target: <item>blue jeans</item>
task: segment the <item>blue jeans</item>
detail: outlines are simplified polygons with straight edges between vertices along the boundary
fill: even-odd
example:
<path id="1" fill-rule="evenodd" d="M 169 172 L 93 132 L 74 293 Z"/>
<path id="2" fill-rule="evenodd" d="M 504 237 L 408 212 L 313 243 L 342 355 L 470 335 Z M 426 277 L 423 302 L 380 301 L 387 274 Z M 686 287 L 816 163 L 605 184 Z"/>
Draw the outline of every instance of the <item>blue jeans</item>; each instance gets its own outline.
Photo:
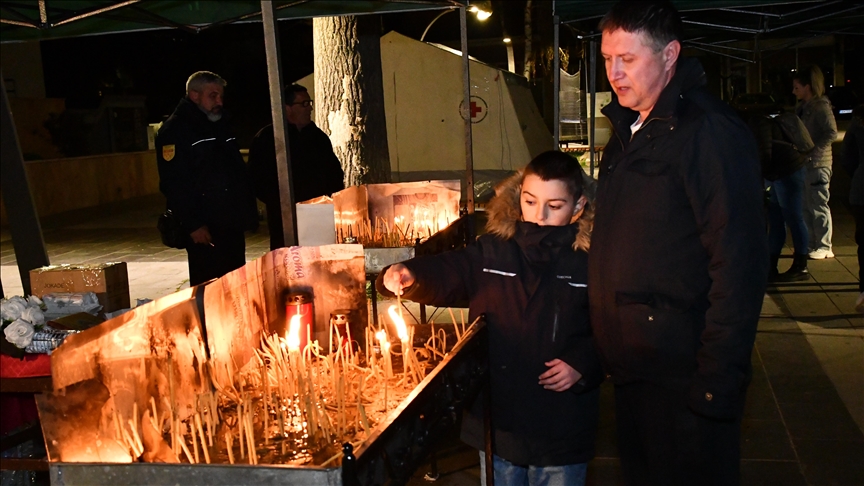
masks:
<path id="1" fill-rule="evenodd" d="M 769 231 L 768 238 L 770 255 L 779 255 L 785 242 L 787 225 L 791 233 L 795 255 L 807 255 L 809 251 L 808 230 L 805 224 L 803 212 L 805 175 L 807 169 L 803 167 L 797 171 L 783 178 L 773 181 L 765 181 L 770 190 L 769 209 Z"/>
<path id="2" fill-rule="evenodd" d="M 820 167 L 821 168 L 806 168 L 804 207 L 805 220 L 808 228 L 810 250 L 832 249 L 832 240 L 833 226 L 831 213 L 828 204 L 830 193 L 829 189 L 832 172 L 832 168 Z"/>
<path id="3" fill-rule="evenodd" d="M 538 467 L 534 466 L 521 466 L 515 465 L 497 455 L 493 455 L 494 482 L 495 486 L 585 486 L 587 467 L 587 463 L 559 466 Z M 480 451 L 480 467 L 481 475 L 480 482 L 481 486 L 486 486 L 485 459 L 484 451 Z"/>

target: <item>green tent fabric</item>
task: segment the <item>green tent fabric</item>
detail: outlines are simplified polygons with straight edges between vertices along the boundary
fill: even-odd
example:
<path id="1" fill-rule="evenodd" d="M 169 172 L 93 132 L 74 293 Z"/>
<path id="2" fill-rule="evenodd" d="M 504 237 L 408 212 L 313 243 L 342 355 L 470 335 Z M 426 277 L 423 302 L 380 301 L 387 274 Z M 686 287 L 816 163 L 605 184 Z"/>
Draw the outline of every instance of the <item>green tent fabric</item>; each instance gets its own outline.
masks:
<path id="1" fill-rule="evenodd" d="M 697 39 L 701 42 L 708 42 L 749 39 L 756 35 L 760 38 L 803 37 L 830 34 L 860 34 L 864 23 L 864 2 L 829 2 L 804 0 L 671 0 L 683 17 L 685 28 L 685 39 Z M 554 0 L 554 13 L 559 16 L 561 23 L 570 27 L 582 35 L 596 34 L 597 25 L 601 17 L 615 4 L 617 0 Z"/>
<path id="2" fill-rule="evenodd" d="M 1 0 L 0 5 L 0 42 L 27 41 L 134 31 L 175 28 L 194 32 L 229 23 L 261 21 L 261 3 L 255 0 L 205 0 L 183 1 L 153 0 Z M 375 14 L 460 7 L 468 5 L 468 0 L 283 0 L 274 2 L 278 20 L 346 15 Z"/>

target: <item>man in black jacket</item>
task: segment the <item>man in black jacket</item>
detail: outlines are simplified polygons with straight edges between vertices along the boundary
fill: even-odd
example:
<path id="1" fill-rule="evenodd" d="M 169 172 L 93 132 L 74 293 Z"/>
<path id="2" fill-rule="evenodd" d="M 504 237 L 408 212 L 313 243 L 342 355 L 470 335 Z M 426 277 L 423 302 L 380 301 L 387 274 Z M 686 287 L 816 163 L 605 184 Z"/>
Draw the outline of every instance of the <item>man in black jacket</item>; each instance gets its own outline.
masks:
<path id="1" fill-rule="evenodd" d="M 215 73 L 200 70 L 189 77 L 186 86 L 186 96 L 180 102 L 174 112 L 158 131 L 156 147 L 161 192 L 166 196 L 168 209 L 172 210 L 190 236 L 186 246 L 189 265 L 190 285 L 196 285 L 221 276 L 245 264 L 245 231 L 257 227 L 257 212 L 254 199 L 237 142 L 228 129 L 223 112 L 223 100 L 225 81 Z"/>
<path id="2" fill-rule="evenodd" d="M 601 20 L 602 50 L 608 78 L 616 96 L 603 112 L 612 122 L 614 133 L 601 160 L 595 224 L 589 260 L 589 289 L 591 320 L 601 357 L 615 385 L 617 427 L 622 468 L 628 484 L 738 484 L 740 420 L 751 371 L 751 354 L 767 276 L 767 254 L 759 161 L 754 138 L 734 112 L 704 89 L 704 71 L 694 59 L 680 59 L 681 20 L 669 2 L 620 2 Z"/>
<path id="3" fill-rule="evenodd" d="M 299 85 L 290 85 L 284 88 L 285 113 L 289 138 L 293 198 L 296 203 L 324 195 L 330 195 L 344 188 L 343 173 L 341 165 L 333 150 L 332 145 L 327 135 L 315 125 L 311 118 L 313 105 L 306 88 Z M 285 246 L 283 230 L 273 127 L 269 125 L 260 130 L 256 135 L 250 148 L 249 167 L 255 188 L 255 194 L 266 206 L 271 245 L 271 251 Z"/>

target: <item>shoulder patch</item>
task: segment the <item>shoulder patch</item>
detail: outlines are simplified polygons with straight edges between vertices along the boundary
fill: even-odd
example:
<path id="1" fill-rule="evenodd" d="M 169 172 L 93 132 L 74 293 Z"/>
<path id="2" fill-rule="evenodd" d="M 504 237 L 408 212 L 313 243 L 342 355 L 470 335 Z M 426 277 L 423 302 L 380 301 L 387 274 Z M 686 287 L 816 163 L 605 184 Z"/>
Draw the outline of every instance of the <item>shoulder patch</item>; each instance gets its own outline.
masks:
<path id="1" fill-rule="evenodd" d="M 174 158 L 175 154 L 175 144 L 165 145 L 162 148 L 162 157 L 166 162 L 170 161 Z"/>

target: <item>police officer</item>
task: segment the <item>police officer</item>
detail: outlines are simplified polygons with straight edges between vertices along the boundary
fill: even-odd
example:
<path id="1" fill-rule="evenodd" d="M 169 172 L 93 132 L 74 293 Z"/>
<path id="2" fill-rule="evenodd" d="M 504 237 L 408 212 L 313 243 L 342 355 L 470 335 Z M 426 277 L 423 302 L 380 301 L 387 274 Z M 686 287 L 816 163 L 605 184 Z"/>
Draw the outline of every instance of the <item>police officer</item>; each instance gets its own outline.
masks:
<path id="1" fill-rule="evenodd" d="M 166 196 L 168 209 L 172 210 L 189 236 L 186 246 L 189 267 L 190 285 L 196 285 L 221 276 L 245 264 L 245 231 L 257 228 L 257 209 L 236 139 L 229 131 L 223 115 L 223 98 L 226 82 L 218 74 L 200 70 L 189 77 L 186 84 L 186 95 L 158 132 L 156 146 L 161 192 Z"/>

